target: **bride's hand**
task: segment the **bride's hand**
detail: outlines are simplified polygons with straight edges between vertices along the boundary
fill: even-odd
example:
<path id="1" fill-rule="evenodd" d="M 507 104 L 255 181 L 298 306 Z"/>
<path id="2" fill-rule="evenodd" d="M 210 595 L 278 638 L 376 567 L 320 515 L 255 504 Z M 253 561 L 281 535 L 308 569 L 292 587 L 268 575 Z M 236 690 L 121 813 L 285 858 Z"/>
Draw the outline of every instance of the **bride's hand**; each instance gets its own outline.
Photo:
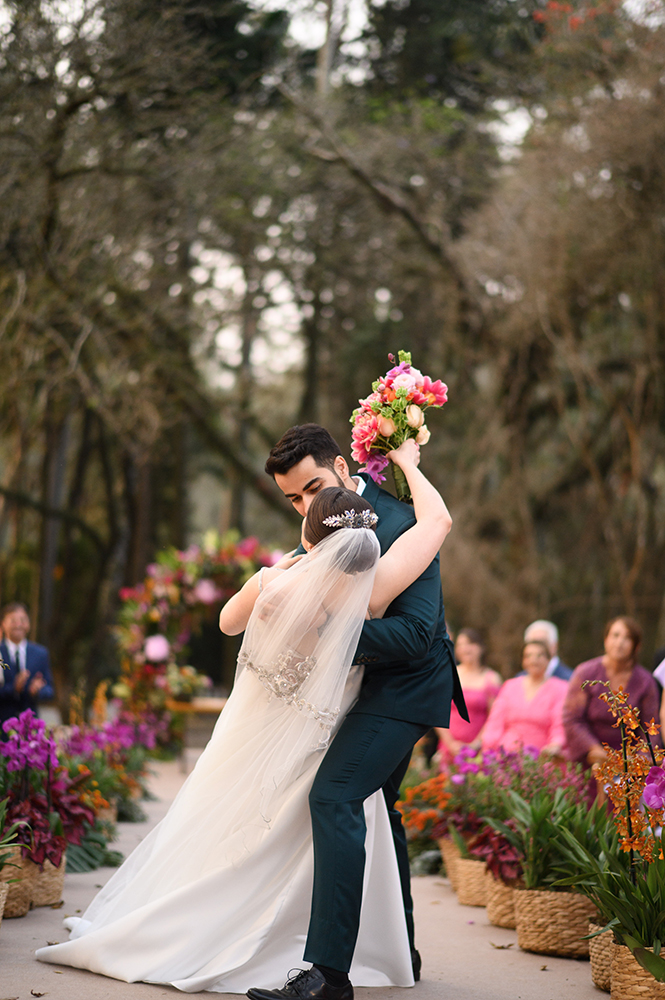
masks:
<path id="1" fill-rule="evenodd" d="M 387 453 L 387 457 L 401 468 L 408 466 L 418 467 L 420 460 L 420 447 L 416 442 L 414 438 L 408 438 L 396 449 Z"/>
<path id="2" fill-rule="evenodd" d="M 294 565 L 304 557 L 302 553 L 295 555 L 295 549 L 286 553 L 275 563 L 274 563 L 272 568 L 283 569 L 287 569 Z"/>

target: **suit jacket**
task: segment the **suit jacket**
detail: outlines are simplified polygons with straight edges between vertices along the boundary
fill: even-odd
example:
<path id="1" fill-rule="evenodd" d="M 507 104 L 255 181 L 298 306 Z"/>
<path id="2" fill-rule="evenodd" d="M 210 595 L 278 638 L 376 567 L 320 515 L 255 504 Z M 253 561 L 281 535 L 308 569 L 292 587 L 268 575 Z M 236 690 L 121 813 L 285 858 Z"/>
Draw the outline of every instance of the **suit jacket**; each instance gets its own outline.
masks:
<path id="1" fill-rule="evenodd" d="M 559 657 L 556 657 L 557 662 L 554 668 L 548 676 L 559 678 L 567 681 L 571 678 L 573 671 L 570 667 L 561 661 Z"/>
<path id="2" fill-rule="evenodd" d="M 452 643 L 446 631 L 438 554 L 424 572 L 390 604 L 383 618 L 365 622 L 354 661 L 364 665 L 364 677 L 359 698 L 352 710 L 432 726 L 448 727 L 452 699 L 463 718 L 469 720 L 456 667 Z M 363 495 L 373 507 L 379 518 L 376 530 L 382 553 L 388 549 L 394 540 L 415 523 L 413 509 L 382 489 L 368 476 L 362 475 L 367 483 Z"/>
<path id="3" fill-rule="evenodd" d="M 15 690 L 15 682 L 18 672 L 18 667 L 14 664 L 1 671 L 0 684 L 0 723 L 19 714 L 29 708 L 37 713 L 37 699 L 48 699 L 55 697 L 48 650 L 44 646 L 28 641 L 26 651 L 26 666 L 29 677 L 28 682 L 20 693 Z M 31 680 L 37 673 L 41 673 L 46 683 L 36 698 L 29 694 L 28 689 Z M 0 643 L 0 654 L 4 662 L 10 664 L 10 654 L 6 644 L 3 639 Z"/>

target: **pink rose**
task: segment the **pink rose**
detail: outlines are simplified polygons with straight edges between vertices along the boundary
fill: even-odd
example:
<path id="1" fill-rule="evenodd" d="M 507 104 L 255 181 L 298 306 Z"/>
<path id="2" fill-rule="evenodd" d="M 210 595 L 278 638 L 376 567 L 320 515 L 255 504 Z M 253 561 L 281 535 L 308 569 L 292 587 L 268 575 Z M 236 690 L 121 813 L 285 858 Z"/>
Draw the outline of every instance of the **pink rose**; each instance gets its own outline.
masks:
<path id="1" fill-rule="evenodd" d="M 372 392 L 369 396 L 363 399 L 359 399 L 360 407 L 361 405 L 362 410 L 371 410 L 372 403 L 379 402 L 381 401 L 381 396 L 379 392 Z"/>
<path id="2" fill-rule="evenodd" d="M 402 389 L 406 390 L 407 394 L 412 393 L 417 387 L 416 379 L 409 373 L 404 372 L 393 378 L 392 387 L 395 391 Z"/>
<path id="3" fill-rule="evenodd" d="M 166 661 L 170 654 L 170 645 L 165 636 L 158 634 L 147 637 L 144 644 L 144 654 L 147 661 L 156 663 Z"/>
<path id="4" fill-rule="evenodd" d="M 197 582 L 193 589 L 193 593 L 196 600 L 204 604 L 212 604 L 218 601 L 221 596 L 220 592 L 212 580 L 204 578 Z"/>

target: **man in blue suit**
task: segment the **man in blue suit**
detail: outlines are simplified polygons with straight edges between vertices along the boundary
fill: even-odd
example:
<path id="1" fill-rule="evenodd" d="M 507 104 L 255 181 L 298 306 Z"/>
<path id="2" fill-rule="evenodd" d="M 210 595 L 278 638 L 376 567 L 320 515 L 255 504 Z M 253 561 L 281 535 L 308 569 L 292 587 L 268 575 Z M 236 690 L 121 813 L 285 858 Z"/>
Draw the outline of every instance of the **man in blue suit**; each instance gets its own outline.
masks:
<path id="1" fill-rule="evenodd" d="M 321 764 L 310 794 L 314 847 L 314 880 L 311 916 L 304 958 L 313 965 L 279 990 L 250 989 L 250 1000 L 353 1000 L 353 991 L 348 975 L 358 934 L 364 870 L 364 800 L 381 788 L 388 810 L 398 863 L 415 980 L 420 977 L 420 958 L 414 943 L 413 910 L 406 839 L 396 802 L 414 745 L 432 726 L 448 727 L 453 698 L 464 719 L 468 717 L 456 669 L 452 644 L 446 633 L 438 555 L 423 574 L 391 604 L 383 618 L 365 622 L 354 661 L 364 665 L 364 678 L 358 701 L 345 718 Z M 414 521 L 413 509 L 383 490 L 368 476 L 352 477 L 336 442 L 325 429 L 312 423 L 291 428 L 272 449 L 265 469 L 303 517 L 317 493 L 328 486 L 341 486 L 364 495 L 379 516 L 376 532 L 383 553 Z"/>
<path id="2" fill-rule="evenodd" d="M 27 608 L 22 604 L 16 602 L 6 605 L 0 612 L 0 626 L 2 633 L 0 644 L 0 656 L 6 665 L 0 672 L 0 724 L 29 708 L 37 713 L 38 700 L 54 698 L 54 691 L 48 651 L 44 646 L 28 641 L 27 637 L 30 629 L 30 621 Z"/>

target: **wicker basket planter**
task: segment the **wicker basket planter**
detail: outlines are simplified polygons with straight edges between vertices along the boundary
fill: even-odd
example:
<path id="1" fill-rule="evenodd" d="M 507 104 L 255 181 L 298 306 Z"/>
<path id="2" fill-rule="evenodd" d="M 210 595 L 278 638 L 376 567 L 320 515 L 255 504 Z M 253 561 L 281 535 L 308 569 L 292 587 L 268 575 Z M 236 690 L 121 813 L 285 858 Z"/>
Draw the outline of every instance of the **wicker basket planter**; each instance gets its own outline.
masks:
<path id="1" fill-rule="evenodd" d="M 524 950 L 542 954 L 574 958 L 589 957 L 589 942 L 581 939 L 588 933 L 589 921 L 596 917 L 596 908 L 592 902 L 580 894 L 572 892 L 558 892 L 543 890 L 516 890 L 515 898 L 516 926 L 519 946 Z"/>
<path id="2" fill-rule="evenodd" d="M 116 824 L 118 820 L 118 807 L 117 802 L 111 802 L 109 806 L 98 809 L 96 813 L 96 818 L 105 823 Z"/>
<path id="3" fill-rule="evenodd" d="M 512 929 L 516 928 L 515 903 L 514 895 L 516 890 L 510 885 L 495 877 L 492 873 L 488 871 L 486 880 L 487 896 L 487 916 L 491 925 Z"/>
<path id="4" fill-rule="evenodd" d="M 611 1000 L 665 1000 L 665 983 L 661 983 L 655 980 L 653 976 L 640 966 L 628 948 L 622 945 L 615 945 L 612 958 L 611 975 Z"/>
<path id="5" fill-rule="evenodd" d="M 0 882 L 8 883 L 8 891 L 4 909 L 4 918 L 15 918 L 25 916 L 30 909 L 32 893 L 32 880 L 33 874 L 22 858 L 20 848 L 14 846 L 10 860 L 11 864 L 6 864 L 0 872 Z"/>
<path id="6" fill-rule="evenodd" d="M 487 902 L 487 883 L 485 862 L 480 860 L 458 858 L 455 864 L 455 875 L 457 886 L 457 899 L 460 904 L 472 906 L 485 906 Z"/>
<path id="7" fill-rule="evenodd" d="M 2 918 L 4 913 L 4 909 L 9 887 L 6 882 L 0 882 L 0 924 L 1 926 Z"/>
<path id="8" fill-rule="evenodd" d="M 36 907 L 46 906 L 61 902 L 66 866 L 66 856 L 64 852 L 60 864 L 57 868 L 50 861 L 45 860 L 41 872 L 38 866 L 29 860 L 22 863 L 31 869 L 31 906 Z"/>
<path id="9" fill-rule="evenodd" d="M 610 992 L 611 980 L 611 970 L 612 958 L 615 946 L 613 932 L 608 930 L 589 940 L 589 951 L 592 981 L 596 987 L 606 992 Z M 589 933 L 591 934 L 601 929 L 601 925 L 590 922 L 589 927 Z"/>
<path id="10" fill-rule="evenodd" d="M 450 882 L 453 891 L 457 891 L 456 861 L 461 858 L 461 853 L 458 847 L 451 837 L 439 838 L 438 842 L 447 876 Z"/>

